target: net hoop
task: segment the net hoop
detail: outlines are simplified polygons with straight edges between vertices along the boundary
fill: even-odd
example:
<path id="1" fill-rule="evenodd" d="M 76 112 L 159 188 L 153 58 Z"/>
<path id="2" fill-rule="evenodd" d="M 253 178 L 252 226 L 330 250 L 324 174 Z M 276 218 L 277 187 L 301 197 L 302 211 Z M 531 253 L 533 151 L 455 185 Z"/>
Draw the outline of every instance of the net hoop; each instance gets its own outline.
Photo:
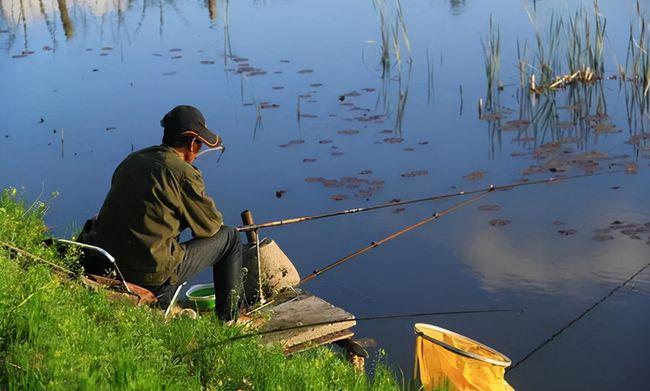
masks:
<path id="1" fill-rule="evenodd" d="M 505 355 L 479 342 L 465 336 L 443 328 L 423 323 L 418 323 L 414 325 L 414 330 L 416 334 L 426 340 L 462 356 L 484 362 L 503 367 L 507 367 L 511 365 L 512 361 Z M 483 356 L 457 348 L 427 335 L 423 332 L 427 329 L 458 337 L 475 344 L 488 351 L 494 354 L 504 358 L 504 360 L 498 360 Z"/>

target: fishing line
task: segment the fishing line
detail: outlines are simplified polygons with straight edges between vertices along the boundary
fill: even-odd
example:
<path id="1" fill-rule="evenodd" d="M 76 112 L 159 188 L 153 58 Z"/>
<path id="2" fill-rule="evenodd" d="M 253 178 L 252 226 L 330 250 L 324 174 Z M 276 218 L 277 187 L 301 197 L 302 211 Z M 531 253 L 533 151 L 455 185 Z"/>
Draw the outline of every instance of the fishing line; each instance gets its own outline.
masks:
<path id="1" fill-rule="evenodd" d="M 555 182 L 563 181 L 587 177 L 606 175 L 617 173 L 626 172 L 626 170 L 616 170 L 596 173 L 584 174 L 569 176 L 562 176 L 554 177 L 533 181 L 494 186 L 492 185 L 488 187 L 467 191 L 463 191 L 427 197 L 404 201 L 399 201 L 380 204 L 372 206 L 355 208 L 334 212 L 307 216 L 297 217 L 257 224 L 245 225 L 236 229 L 240 232 L 254 231 L 263 228 L 274 227 L 292 224 L 338 216 L 381 209 L 430 201 L 436 201 L 451 198 L 481 193 L 491 189 L 499 191 L 505 191 L 520 187 Z"/>
<path id="2" fill-rule="evenodd" d="M 290 331 L 298 329 L 349 322 L 355 322 L 409 318 L 432 316 L 455 315 L 494 313 L 507 313 L 512 312 L 523 313 L 525 309 L 491 309 L 487 310 L 464 310 L 435 312 L 394 314 L 341 319 L 318 322 L 299 325 L 287 327 L 244 334 L 226 339 L 213 344 L 209 344 L 203 347 L 217 346 L 234 341 L 253 337 L 266 335 L 279 332 Z"/>
<path id="3" fill-rule="evenodd" d="M 494 191 L 494 187 L 490 187 L 488 190 L 468 200 L 456 204 L 451 207 L 424 219 L 416 223 L 406 227 L 385 237 L 379 241 L 373 242 L 369 245 L 339 259 L 321 269 L 316 269 L 309 275 L 302 279 L 294 286 L 299 286 L 308 281 L 344 263 L 355 257 L 381 245 L 410 231 L 442 217 L 452 212 L 462 208 L 481 199 Z"/>
<path id="4" fill-rule="evenodd" d="M 513 365 L 505 370 L 506 374 L 514 369 L 538 352 L 545 346 L 551 342 L 557 337 L 572 326 L 594 309 L 605 301 L 615 293 L 629 283 L 646 269 L 650 266 L 650 263 L 648 263 L 622 283 L 617 286 L 595 303 L 588 308 L 577 317 L 572 320 L 553 334 L 542 343 L 533 349 L 521 359 Z"/>

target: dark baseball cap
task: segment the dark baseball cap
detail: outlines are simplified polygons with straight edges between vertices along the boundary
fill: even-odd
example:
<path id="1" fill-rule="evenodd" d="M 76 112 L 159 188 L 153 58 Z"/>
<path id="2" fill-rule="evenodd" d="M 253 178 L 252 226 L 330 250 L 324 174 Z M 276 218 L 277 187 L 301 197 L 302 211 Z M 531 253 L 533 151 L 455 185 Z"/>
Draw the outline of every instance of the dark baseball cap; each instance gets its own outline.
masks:
<path id="1" fill-rule="evenodd" d="M 164 129 L 164 134 L 166 138 L 174 139 L 178 139 L 182 137 L 192 136 L 197 138 L 203 143 L 210 147 L 218 147 L 221 143 L 221 138 L 216 134 L 207 128 L 205 119 L 202 113 L 195 107 L 187 105 L 179 105 L 174 108 L 163 117 L 161 121 L 161 125 Z"/>

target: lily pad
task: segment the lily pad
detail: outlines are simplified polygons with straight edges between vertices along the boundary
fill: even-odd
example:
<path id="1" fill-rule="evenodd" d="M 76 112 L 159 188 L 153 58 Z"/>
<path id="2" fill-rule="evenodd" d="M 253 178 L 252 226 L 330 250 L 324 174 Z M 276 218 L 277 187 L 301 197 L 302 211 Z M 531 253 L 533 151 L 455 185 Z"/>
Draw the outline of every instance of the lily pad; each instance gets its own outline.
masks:
<path id="1" fill-rule="evenodd" d="M 338 134 L 345 135 L 354 135 L 359 134 L 359 130 L 355 129 L 347 129 L 345 130 L 341 130 L 337 132 Z"/>
<path id="2" fill-rule="evenodd" d="M 487 172 L 485 171 L 476 171 L 472 172 L 463 176 L 462 178 L 466 180 L 482 180 Z"/>
<path id="3" fill-rule="evenodd" d="M 490 220 L 489 223 L 492 226 L 497 227 L 501 227 L 509 225 L 511 222 L 510 220 L 504 219 L 492 219 L 494 220 Z"/>
<path id="4" fill-rule="evenodd" d="M 480 205 L 478 208 L 479 211 L 497 211 L 501 210 L 501 207 L 499 205 L 495 204 L 487 204 L 485 205 Z"/>
<path id="5" fill-rule="evenodd" d="M 405 178 L 410 178 L 419 176 L 423 176 L 428 175 L 428 170 L 415 170 L 400 175 Z"/>
<path id="6" fill-rule="evenodd" d="M 594 127 L 594 130 L 599 133 L 608 133 L 615 132 L 617 131 L 616 126 L 612 124 L 607 122 L 601 122 Z"/>

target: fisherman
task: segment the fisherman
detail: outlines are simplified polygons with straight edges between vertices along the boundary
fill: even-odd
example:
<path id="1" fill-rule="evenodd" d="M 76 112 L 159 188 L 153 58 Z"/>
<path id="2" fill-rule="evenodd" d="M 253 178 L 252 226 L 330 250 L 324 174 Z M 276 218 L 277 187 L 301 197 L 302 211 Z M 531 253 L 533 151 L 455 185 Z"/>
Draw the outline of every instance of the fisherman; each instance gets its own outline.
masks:
<path id="1" fill-rule="evenodd" d="M 96 220 L 84 229 L 78 240 L 103 248 L 115 257 L 117 264 L 127 281 L 148 289 L 158 296 L 160 307 L 167 308 L 178 286 L 206 268 L 212 266 L 216 300 L 216 314 L 225 322 L 236 318 L 240 293 L 242 262 L 242 250 L 237 229 L 224 225 L 222 215 L 211 198 L 205 194 L 205 185 L 200 171 L 192 164 L 204 144 L 210 148 L 221 148 L 221 138 L 206 127 L 204 115 L 195 107 L 184 105 L 175 107 L 160 120 L 164 133 L 161 145 L 149 147 L 132 153 L 119 164 L 113 175 L 110 189 Z M 99 274 L 110 268 L 96 256 L 88 255 L 83 261 L 86 272 Z M 193 239 L 179 244 L 179 235 L 186 229 L 191 230 Z"/>

